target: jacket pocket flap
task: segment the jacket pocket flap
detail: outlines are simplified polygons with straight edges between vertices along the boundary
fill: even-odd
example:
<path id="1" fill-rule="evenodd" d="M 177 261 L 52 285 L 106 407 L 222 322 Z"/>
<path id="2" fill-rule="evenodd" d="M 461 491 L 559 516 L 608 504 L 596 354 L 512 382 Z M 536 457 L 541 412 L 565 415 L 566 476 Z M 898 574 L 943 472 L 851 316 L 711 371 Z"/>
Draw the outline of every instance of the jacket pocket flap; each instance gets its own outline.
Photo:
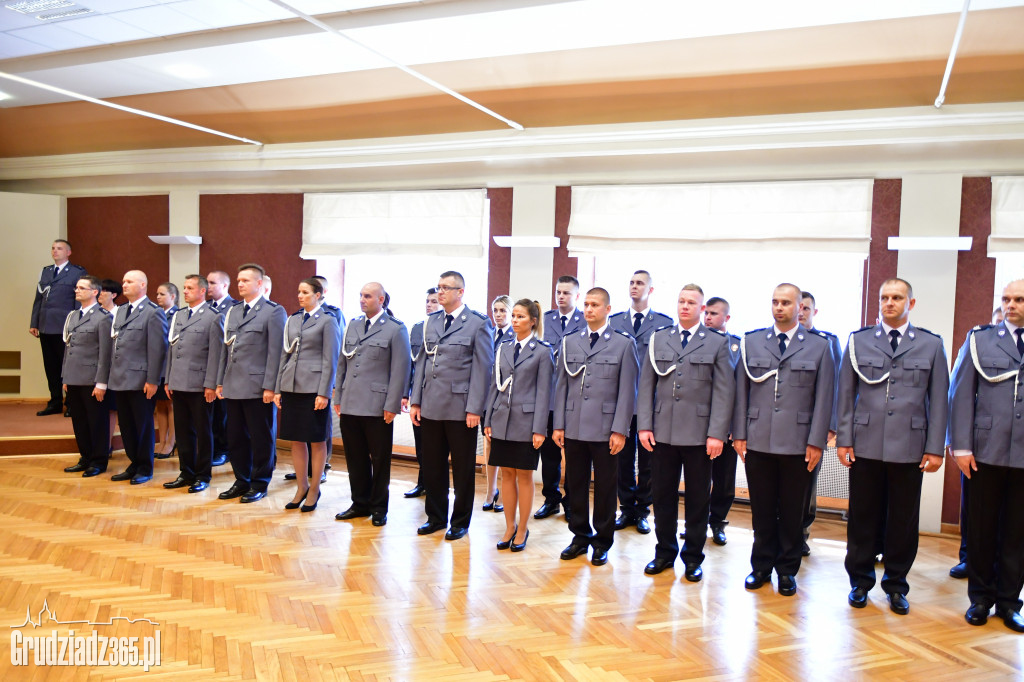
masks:
<path id="1" fill-rule="evenodd" d="M 618 358 L 605 356 L 598 356 L 591 359 L 594 364 L 603 365 L 610 365 L 618 363 Z"/>
<path id="2" fill-rule="evenodd" d="M 904 369 L 929 369 L 931 365 L 930 361 L 928 359 L 920 358 L 916 358 L 912 359 L 906 359 L 904 362 Z"/>
<path id="3" fill-rule="evenodd" d="M 749 407 L 747 411 L 747 417 L 753 419 L 758 418 L 759 412 L 759 407 Z"/>
<path id="4" fill-rule="evenodd" d="M 980 358 L 981 366 L 1001 368 L 1008 368 L 1010 364 L 1008 357 L 989 356 L 991 357 L 984 357 Z"/>
<path id="5" fill-rule="evenodd" d="M 388 347 L 389 343 L 389 339 L 386 338 L 382 339 L 377 338 L 373 338 L 366 341 L 369 346 L 379 347 L 383 348 Z"/>
<path id="6" fill-rule="evenodd" d="M 867 367 L 880 368 L 884 366 L 884 362 L 882 358 L 876 357 L 858 357 L 857 361 L 858 365 Z"/>
<path id="7" fill-rule="evenodd" d="M 522 404 L 522 411 L 525 413 L 533 413 L 535 410 L 535 403 L 530 403 L 528 404 Z"/>
<path id="8" fill-rule="evenodd" d="M 713 364 L 714 360 L 714 355 L 710 354 L 692 354 L 688 357 L 690 364 L 698 364 L 702 365 L 707 364 Z"/>
<path id="9" fill-rule="evenodd" d="M 911 429 L 927 429 L 927 418 L 923 416 L 911 416 Z"/>
<path id="10" fill-rule="evenodd" d="M 747 358 L 747 366 L 755 368 L 766 368 L 770 367 L 771 363 L 770 359 L 766 358 Z"/>
<path id="11" fill-rule="evenodd" d="M 698 404 L 696 407 L 696 412 L 697 416 L 702 417 L 709 417 L 710 415 L 711 409 L 710 405 L 702 404 Z"/>
<path id="12" fill-rule="evenodd" d="M 191 362 L 188 368 L 192 371 L 205 371 L 207 367 L 206 363 L 200 362 Z"/>
<path id="13" fill-rule="evenodd" d="M 456 394 L 464 394 L 468 393 L 469 389 L 469 382 L 452 382 L 452 392 Z"/>
<path id="14" fill-rule="evenodd" d="M 566 353 L 564 357 L 567 363 L 575 363 L 579 364 L 585 362 L 585 357 L 581 354 Z"/>
<path id="15" fill-rule="evenodd" d="M 384 383 L 371 383 L 371 391 L 381 393 L 386 393 L 388 389 L 388 384 Z"/>
<path id="16" fill-rule="evenodd" d="M 616 409 L 616 402 L 604 402 L 602 405 L 602 412 L 605 414 L 613 414 Z"/>
<path id="17" fill-rule="evenodd" d="M 664 361 L 669 362 L 674 361 L 677 357 L 675 353 L 670 352 L 666 351 L 655 351 L 655 359 L 659 361 Z"/>
<path id="18" fill-rule="evenodd" d="M 814 361 L 795 361 L 791 362 L 791 368 L 794 370 L 804 371 L 815 370 L 817 366 Z"/>
<path id="19" fill-rule="evenodd" d="M 986 429 L 992 429 L 992 419 L 991 415 L 977 415 L 975 418 L 975 422 L 974 424 L 975 428 Z"/>
<path id="20" fill-rule="evenodd" d="M 859 425 L 865 425 L 869 424 L 869 413 L 863 412 L 859 412 L 854 415 L 854 424 Z"/>
<path id="21" fill-rule="evenodd" d="M 808 424 L 811 422 L 812 414 L 811 412 L 798 412 L 797 419 L 797 424 Z"/>
<path id="22" fill-rule="evenodd" d="M 450 344 L 454 345 L 465 346 L 470 346 L 474 343 L 472 337 L 467 336 L 457 337 L 453 336 L 448 338 L 447 340 Z"/>

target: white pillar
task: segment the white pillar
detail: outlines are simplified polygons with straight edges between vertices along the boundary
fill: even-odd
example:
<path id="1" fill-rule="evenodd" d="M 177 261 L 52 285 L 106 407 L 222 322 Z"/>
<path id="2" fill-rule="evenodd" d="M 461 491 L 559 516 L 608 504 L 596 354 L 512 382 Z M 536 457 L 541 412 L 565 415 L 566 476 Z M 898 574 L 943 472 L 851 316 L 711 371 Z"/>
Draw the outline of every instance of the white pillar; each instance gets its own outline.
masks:
<path id="1" fill-rule="evenodd" d="M 512 247 L 510 261 L 510 295 L 513 301 L 524 298 L 540 301 L 542 312 L 547 308 L 546 303 L 550 299 L 554 249 L 550 247 Z M 512 237 L 527 236 L 554 236 L 556 186 L 552 185 L 523 185 L 513 187 L 513 209 L 511 233 Z"/>
<path id="2" fill-rule="evenodd" d="M 169 236 L 199 236 L 199 191 L 171 191 L 169 195 Z M 181 287 L 187 274 L 199 273 L 199 245 L 181 245 L 173 244 L 169 247 L 169 281 Z M 184 305 L 180 299 L 178 305 Z"/>
<path id="3" fill-rule="evenodd" d="M 897 275 L 912 284 L 917 303 L 910 317 L 912 323 L 942 336 L 947 356 L 952 357 L 958 251 L 913 251 L 899 253 Z M 900 237 L 959 237 L 962 174 L 905 175 L 902 180 Z M 921 500 L 920 531 L 940 532 L 944 475 L 941 471 L 924 475 Z"/>

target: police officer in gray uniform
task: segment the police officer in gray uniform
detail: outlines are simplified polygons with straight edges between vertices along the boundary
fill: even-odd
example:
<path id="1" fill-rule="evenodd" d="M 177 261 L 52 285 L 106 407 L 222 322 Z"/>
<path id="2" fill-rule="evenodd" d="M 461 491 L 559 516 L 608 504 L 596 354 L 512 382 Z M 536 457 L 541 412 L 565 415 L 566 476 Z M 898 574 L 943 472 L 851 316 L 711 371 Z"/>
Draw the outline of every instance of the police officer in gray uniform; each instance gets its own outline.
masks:
<path id="1" fill-rule="evenodd" d="M 411 394 L 413 381 L 416 365 L 416 359 L 419 355 L 422 345 L 424 320 L 415 324 L 409 334 L 411 364 L 408 384 L 402 404 L 404 411 L 408 411 L 408 399 Z M 404 493 L 404 497 L 409 498 L 419 497 L 425 494 L 424 472 L 421 442 L 421 427 L 414 424 L 413 428 L 415 451 L 418 467 L 417 482 L 415 486 Z M 426 293 L 426 312 L 428 316 L 441 308 L 438 302 L 438 293 L 435 287 L 430 287 Z"/>
<path id="2" fill-rule="evenodd" d="M 197 493 L 208 488 L 211 477 L 213 442 L 213 405 L 223 343 L 223 316 L 206 301 L 208 280 L 200 275 L 192 274 L 186 277 L 182 288 L 185 305 L 175 313 L 170 325 L 165 390 L 172 402 L 179 457 L 179 474 L 176 479 L 163 483 L 164 488 L 173 489 L 188 487 L 188 493 Z"/>
<path id="3" fill-rule="evenodd" d="M 37 417 L 63 412 L 63 397 L 61 393 L 61 373 L 65 346 L 62 336 L 63 327 L 68 314 L 77 307 L 75 288 L 79 279 L 86 275 L 85 268 L 67 261 L 71 254 L 71 244 L 65 240 L 57 239 L 51 244 L 51 256 L 55 264 L 42 269 L 33 302 L 29 332 L 40 340 L 44 366 L 50 397 L 45 408 L 37 413 Z"/>
<path id="4" fill-rule="evenodd" d="M 231 487 L 219 495 L 220 499 L 241 498 L 242 503 L 252 503 L 264 497 L 276 462 L 276 406 L 273 401 L 287 316 L 283 308 L 262 296 L 264 269 L 258 264 L 248 263 L 239 267 L 237 278 L 238 290 L 243 299 L 225 312 L 223 344 L 227 347 L 221 350 L 221 359 L 218 375 L 217 398 L 225 400 L 228 434 L 229 456 L 236 480 Z"/>
<path id="5" fill-rule="evenodd" d="M 228 454 L 226 416 L 223 401 L 214 399 L 213 404 L 212 428 L 213 432 L 213 448 L 212 463 L 214 467 L 226 464 L 228 460 Z M 210 309 L 221 314 L 238 302 L 230 296 L 229 291 L 231 281 L 228 273 L 219 270 L 209 272 L 207 279 L 209 287 Z"/>
<path id="6" fill-rule="evenodd" d="M 811 472 L 820 460 L 829 430 L 835 391 L 835 368 L 827 337 L 809 333 L 798 325 L 797 318 L 801 290 L 793 284 L 785 283 L 775 287 L 772 298 L 773 327 L 748 332 L 741 341 L 741 359 L 736 368 L 737 386 L 733 423 L 735 448 L 745 464 L 750 497 L 754 538 L 751 559 L 752 572 L 745 580 L 746 589 L 758 589 L 769 580 L 774 569 L 779 577 L 779 594 L 792 597 L 797 591 L 796 577 L 801 561 L 803 503 Z"/>
<path id="7" fill-rule="evenodd" d="M 609 293 L 601 287 L 587 291 L 584 304 L 587 329 L 564 337 L 557 356 L 553 441 L 565 450 L 568 488 L 572 491 L 569 526 L 575 538 L 561 553 L 562 560 L 571 560 L 593 548 L 591 563 L 596 566 L 604 565 L 614 538 L 618 465 L 615 458 L 623 449 L 635 406 L 638 368 L 634 340 L 626 333 L 610 329 L 607 318 L 611 310 Z M 591 524 L 588 494 L 592 467 L 594 483 L 593 528 Z"/>
<path id="8" fill-rule="evenodd" d="M 851 334 L 841 366 L 838 394 L 838 455 L 840 463 L 850 468 L 848 538 L 845 565 L 852 587 L 847 601 L 857 609 L 867 605 L 867 592 L 876 584 L 875 558 L 879 545 L 883 548 L 885 568 L 882 584 L 893 612 L 902 615 L 909 612 L 907 576 L 917 553 L 922 472 L 936 472 L 942 464 L 947 423 L 948 365 L 941 337 L 910 324 L 908 316 L 916 303 L 910 283 L 893 277 L 882 284 L 879 297 L 880 323 Z"/>
<path id="9" fill-rule="evenodd" d="M 992 605 L 1009 629 L 1024 633 L 1024 619 L 1021 615 L 1021 591 L 1024 586 L 1024 507 L 1019 498 L 1024 486 L 1024 395 L 1024 280 L 1015 280 L 1006 286 L 1002 294 L 1003 323 L 973 328 L 960 352 L 953 373 L 950 395 L 950 418 L 949 441 L 957 465 L 970 482 L 967 521 L 967 566 L 968 594 L 971 604 L 964 616 L 970 625 L 985 625 Z"/>
<path id="10" fill-rule="evenodd" d="M 136 270 L 127 272 L 123 280 L 123 291 L 129 302 L 119 307 L 112 324 L 113 347 L 108 387 L 115 392 L 120 429 L 125 450 L 131 463 L 126 470 L 111 477 L 114 481 L 130 480 L 131 484 L 140 484 L 151 480 L 153 471 L 153 453 L 155 442 L 154 424 L 155 394 L 163 374 L 167 347 L 167 318 L 162 308 L 146 297 L 147 279 L 145 273 Z"/>
<path id="11" fill-rule="evenodd" d="M 703 290 L 697 284 L 686 284 L 680 292 L 678 299 L 678 325 L 660 328 L 652 335 L 647 356 L 642 358 L 637 407 L 637 419 L 640 443 L 652 456 L 653 495 L 657 544 L 655 558 L 644 569 L 648 575 L 658 574 L 673 565 L 679 553 L 685 565 L 685 578 L 691 582 L 701 581 L 710 501 L 712 460 L 721 455 L 730 430 L 735 392 L 734 368 L 728 336 L 704 326 L 700 321 L 704 306 Z M 685 541 L 680 554 L 676 535 L 678 519 L 678 492 L 680 473 L 684 473 L 686 484 L 685 509 Z"/>
<path id="12" fill-rule="evenodd" d="M 652 502 L 651 479 L 651 454 L 646 449 L 637 447 L 637 417 L 634 413 L 624 449 L 617 457 L 619 469 L 618 476 L 618 497 L 621 511 L 616 521 L 616 530 L 621 530 L 633 524 L 641 534 L 649 534 L 650 526 L 647 520 Z M 625 332 L 635 339 L 638 363 L 642 369 L 650 337 L 654 330 L 672 325 L 670 316 L 650 310 L 649 298 L 654 289 L 650 272 L 638 269 L 631 277 L 629 284 L 631 306 L 629 310 L 612 315 L 609 319 L 609 325 L 614 329 Z"/>
<path id="13" fill-rule="evenodd" d="M 433 533 L 448 527 L 448 457 L 450 452 L 455 494 L 450 527 L 444 538 L 454 540 L 466 536 L 472 515 L 475 490 L 475 468 L 477 432 L 484 409 L 493 360 L 493 328 L 488 317 L 462 304 L 465 283 L 461 274 L 451 270 L 441 274 L 437 290 L 442 310 L 430 316 L 424 327 L 423 346 L 418 356 L 410 404 L 410 420 L 422 427 L 427 522 L 417 529 L 420 536 Z"/>
<path id="14" fill-rule="evenodd" d="M 112 316 L 96 302 L 102 286 L 100 280 L 93 276 L 82 276 L 75 285 L 75 298 L 81 308 L 67 313 L 62 335 L 66 348 L 63 362 L 62 379 L 80 458 L 77 463 L 64 469 L 68 473 L 82 472 L 83 477 L 92 477 L 106 470 L 109 454 L 109 432 L 108 407 L 103 404 L 108 378 L 112 344 L 110 333 Z"/>
<path id="15" fill-rule="evenodd" d="M 556 308 L 545 313 L 543 319 L 543 340 L 551 346 L 557 355 L 563 336 L 575 334 L 587 327 L 583 315 L 576 307 L 579 294 L 579 281 L 571 275 L 561 275 L 556 282 L 555 293 Z M 549 415 L 549 422 L 546 439 L 540 449 L 541 454 L 542 492 L 545 501 L 534 514 L 534 518 L 541 519 L 557 514 L 560 505 L 564 506 L 568 519 L 570 506 L 569 498 L 570 494 L 568 481 L 560 492 L 559 487 L 562 476 L 562 450 L 551 438 L 553 427 L 553 413 Z"/>
<path id="16" fill-rule="evenodd" d="M 381 284 L 372 282 L 363 286 L 360 292 L 360 307 L 364 314 L 352 321 L 345 333 L 337 368 L 337 382 L 334 399 L 345 449 L 352 503 L 348 509 L 335 516 L 341 520 L 370 516 L 373 526 L 383 526 L 387 522 L 394 419 L 400 412 L 411 364 L 409 339 L 406 327 L 384 309 L 385 292 Z"/>
<path id="17" fill-rule="evenodd" d="M 714 544 L 724 546 L 727 542 L 725 527 L 728 523 L 727 517 L 735 498 L 735 477 L 738 458 L 733 444 L 730 427 L 730 436 L 724 443 L 722 454 L 712 459 L 712 486 L 710 499 L 708 524 L 711 530 L 711 537 Z M 722 297 L 712 297 L 705 302 L 704 323 L 708 328 L 724 333 L 728 337 L 731 359 L 734 369 L 739 360 L 740 338 L 728 332 L 726 326 L 730 317 L 730 303 Z M 684 537 L 686 533 L 680 533 L 680 537 Z"/>

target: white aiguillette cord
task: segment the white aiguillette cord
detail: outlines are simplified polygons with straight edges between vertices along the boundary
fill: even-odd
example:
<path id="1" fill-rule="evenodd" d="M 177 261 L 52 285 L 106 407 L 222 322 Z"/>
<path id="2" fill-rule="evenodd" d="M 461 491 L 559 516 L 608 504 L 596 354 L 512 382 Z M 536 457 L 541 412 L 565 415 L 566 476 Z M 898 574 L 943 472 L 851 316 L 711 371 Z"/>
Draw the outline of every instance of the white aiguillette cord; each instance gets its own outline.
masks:
<path id="1" fill-rule="evenodd" d="M 566 346 L 566 342 L 568 335 L 562 337 L 562 348 L 561 357 L 563 362 L 563 366 L 567 374 L 570 378 L 574 378 L 582 372 L 581 382 L 580 383 L 580 393 L 583 394 L 587 366 L 584 362 L 575 372 L 570 371 L 568 367 L 565 354 Z"/>
<path id="2" fill-rule="evenodd" d="M 78 311 L 73 309 L 67 316 L 64 323 L 62 335 L 63 341 L 66 345 L 68 343 L 72 335 L 72 331 L 69 331 L 69 326 L 72 320 L 72 316 Z"/>
<path id="3" fill-rule="evenodd" d="M 758 384 L 762 383 L 771 377 L 775 377 L 774 396 L 777 401 L 778 372 L 778 368 L 769 371 L 759 377 L 754 377 L 751 373 L 748 366 L 746 355 L 746 335 L 741 340 L 740 346 L 742 363 L 746 374 L 751 381 Z"/>
<path id="4" fill-rule="evenodd" d="M 511 400 L 511 392 L 510 388 L 513 382 L 514 369 L 504 381 L 501 380 L 500 373 L 501 347 L 504 344 L 499 344 L 496 352 L 496 356 L 494 368 L 495 382 L 496 387 L 499 393 L 508 392 L 507 398 L 510 405 Z"/>
<path id="5" fill-rule="evenodd" d="M 348 360 L 352 359 L 358 350 L 358 343 L 354 346 L 351 351 L 346 351 L 345 347 L 347 343 L 349 334 L 354 325 L 360 318 L 356 318 L 347 326 L 343 341 L 341 351 L 342 355 Z M 415 356 L 412 356 L 412 360 L 415 361 Z"/>
<path id="6" fill-rule="evenodd" d="M 301 337 L 301 327 L 302 323 L 300 320 L 299 324 L 300 328 L 299 335 L 290 341 L 288 338 L 288 322 L 285 326 L 283 336 L 283 350 L 285 353 L 290 355 L 295 352 L 299 345 Z"/>
<path id="7" fill-rule="evenodd" d="M 869 385 L 875 385 L 886 381 L 890 375 L 889 370 L 880 378 L 876 380 L 868 379 L 861 371 L 858 364 L 855 347 L 855 338 L 851 334 L 848 345 L 852 367 L 860 380 Z M 889 397 L 889 384 L 886 385 L 886 400 L 888 403 Z"/>
<path id="8" fill-rule="evenodd" d="M 656 332 L 653 332 L 648 345 L 649 352 L 648 352 L 650 363 L 655 372 L 658 376 L 665 377 L 672 373 L 677 367 L 675 364 L 671 365 L 668 369 L 663 372 L 659 370 L 655 360 L 654 344 Z M 674 330 L 670 330 L 669 333 L 674 333 Z"/>
<path id="9" fill-rule="evenodd" d="M 999 383 L 1008 380 L 1017 376 L 1020 370 L 1020 368 L 995 376 L 991 376 L 985 373 L 980 364 L 977 354 L 975 335 L 973 331 L 970 335 L 970 350 L 974 366 L 978 374 L 983 378 L 990 383 Z M 1013 399 L 1014 405 L 1017 401 L 1019 382 L 1014 382 L 1014 394 Z"/>
<path id="10" fill-rule="evenodd" d="M 168 339 L 169 345 L 174 346 L 180 339 L 180 332 L 178 335 L 174 335 L 174 330 L 177 324 L 178 317 L 183 311 L 183 309 L 179 309 L 172 317 L 171 323 L 168 330 Z"/>

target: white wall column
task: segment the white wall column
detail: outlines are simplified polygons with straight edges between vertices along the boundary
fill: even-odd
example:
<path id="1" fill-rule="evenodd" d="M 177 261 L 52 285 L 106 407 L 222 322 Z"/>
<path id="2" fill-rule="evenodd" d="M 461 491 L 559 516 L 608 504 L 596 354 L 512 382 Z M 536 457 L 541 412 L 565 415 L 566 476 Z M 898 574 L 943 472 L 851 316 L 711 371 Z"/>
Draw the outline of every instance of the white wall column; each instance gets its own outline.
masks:
<path id="1" fill-rule="evenodd" d="M 542 311 L 547 310 L 546 302 L 550 300 L 554 253 L 554 249 L 550 247 L 512 247 L 510 261 L 510 295 L 514 301 L 520 298 L 529 298 L 540 302 Z M 513 208 L 511 237 L 536 236 L 553 237 L 554 233 L 556 190 L 555 185 L 522 185 L 513 187 Z"/>
<path id="2" fill-rule="evenodd" d="M 912 323 L 942 336 L 947 355 L 952 358 L 958 251 L 901 251 L 898 257 L 897 276 L 910 282 L 914 289 L 916 304 L 910 318 Z M 900 237 L 959 237 L 960 210 L 962 189 L 962 174 L 904 175 L 902 182 Z M 922 488 L 920 526 L 921 531 L 939 532 L 941 528 L 943 477 L 941 471 L 925 475 Z"/>
<path id="3" fill-rule="evenodd" d="M 169 196 L 169 236 L 199 236 L 199 191 L 170 191 Z M 199 245 L 190 245 L 173 244 L 169 247 L 169 281 L 181 287 L 187 274 L 199 273 Z M 184 305 L 180 299 L 178 305 Z"/>

